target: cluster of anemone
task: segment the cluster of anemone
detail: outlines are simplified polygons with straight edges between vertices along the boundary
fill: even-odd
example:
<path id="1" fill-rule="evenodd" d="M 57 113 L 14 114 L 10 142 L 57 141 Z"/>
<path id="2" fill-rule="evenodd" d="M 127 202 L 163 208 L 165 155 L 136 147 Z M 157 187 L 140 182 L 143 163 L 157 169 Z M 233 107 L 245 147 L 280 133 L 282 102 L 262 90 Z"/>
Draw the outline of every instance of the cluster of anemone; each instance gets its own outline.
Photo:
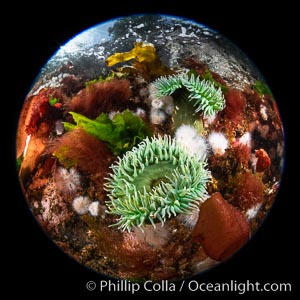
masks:
<path id="1" fill-rule="evenodd" d="M 87 128 L 78 128 L 65 134 L 58 147 L 54 147 L 54 153 L 64 164 L 66 151 L 69 159 L 82 170 L 86 170 L 109 174 L 104 186 L 108 199 L 106 203 L 107 213 L 113 215 L 115 219 L 112 225 L 129 232 L 134 228 L 140 228 L 142 231 L 150 226 L 156 227 L 159 222 L 163 226 L 167 220 L 178 215 L 184 215 L 188 217 L 183 221 L 191 228 L 196 219 L 198 208 L 207 198 L 206 186 L 212 177 L 207 167 L 206 159 L 209 148 L 215 153 L 223 154 L 228 146 L 228 141 L 222 133 L 212 133 L 207 140 L 199 134 L 195 127 L 176 122 L 174 137 L 168 135 L 145 138 L 131 150 L 125 151 L 124 155 L 118 157 L 118 161 L 111 165 L 111 173 L 108 172 L 109 161 L 104 165 L 96 162 L 102 162 L 105 156 L 112 157 L 108 153 L 100 152 L 96 159 L 90 160 L 91 154 L 88 150 L 99 149 L 106 149 L 93 135 Z M 184 104 L 181 110 L 181 102 L 174 103 L 172 95 L 179 89 L 185 89 L 184 97 L 187 97 L 188 111 L 201 112 L 204 118 L 209 119 L 214 118 L 218 112 L 224 109 L 225 101 L 221 89 L 215 87 L 213 82 L 201 80 L 199 76 L 183 74 L 160 77 L 150 84 L 148 102 L 150 106 L 150 122 L 155 125 L 162 124 L 169 116 L 187 115 Z M 83 114 L 71 113 L 76 123 L 78 118 L 82 119 L 96 114 L 92 108 L 94 100 L 100 92 L 111 94 L 111 100 L 115 100 L 120 96 L 126 102 L 131 95 L 128 81 L 120 80 L 122 87 L 116 88 L 111 93 L 109 88 L 117 82 L 113 81 L 96 84 L 86 89 L 71 101 L 70 108 Z M 92 216 L 99 216 L 99 201 L 92 202 L 88 196 L 76 196 L 72 203 L 73 208 L 80 216 L 88 213 Z M 111 110 L 107 102 L 104 110 L 110 112 L 107 119 L 114 121 L 117 112 Z M 69 180 L 69 188 L 74 195 L 78 184 L 75 175 L 75 180 Z M 62 168 L 58 174 L 62 173 L 72 178 L 75 168 L 68 170 Z M 145 115 L 145 110 L 140 109 L 135 114 L 140 115 Z M 87 101 L 89 110 L 85 110 Z"/>
<path id="2" fill-rule="evenodd" d="M 212 131 L 208 136 L 207 140 L 201 135 L 197 131 L 194 126 L 186 125 L 182 125 L 178 127 L 175 133 L 175 138 L 178 144 L 182 146 L 189 154 L 199 160 L 207 156 L 210 149 L 214 155 L 223 155 L 228 147 L 229 145 L 229 141 L 223 133 L 219 132 Z"/>
<path id="3" fill-rule="evenodd" d="M 169 136 L 165 135 L 164 137 L 159 136 L 157 137 L 147 138 L 136 147 L 129 151 L 116 163 L 111 166 L 112 172 L 107 180 L 106 189 L 110 200 L 106 202 L 108 213 L 118 216 L 118 221 L 111 226 L 118 226 L 119 229 L 131 231 L 132 227 L 140 227 L 143 231 L 143 225 L 151 223 L 155 229 L 155 224 L 159 222 L 163 225 L 167 219 L 182 213 L 188 213 L 194 209 L 198 209 L 200 203 L 204 201 L 207 195 L 206 186 L 211 177 L 210 172 L 206 169 L 207 164 L 205 159 L 199 160 L 192 156 L 173 139 Z"/>
<path id="4" fill-rule="evenodd" d="M 150 119 L 151 123 L 156 125 L 161 124 L 166 120 L 168 116 L 172 116 L 172 115 L 174 111 L 174 102 L 172 97 L 167 95 L 168 96 L 157 96 L 157 92 L 158 92 L 156 87 L 154 84 L 150 84 L 149 89 L 149 95 L 148 100 L 150 103 Z"/>
<path id="5" fill-rule="evenodd" d="M 200 160 L 206 156 L 208 151 L 208 146 L 205 140 L 202 136 L 198 134 L 197 130 L 192 126 L 188 125 L 182 125 L 176 130 L 175 135 L 176 142 L 180 145 L 192 156 L 199 160 Z"/>
<path id="6" fill-rule="evenodd" d="M 75 168 L 70 168 L 69 170 L 65 168 L 61 167 L 58 167 L 55 173 L 55 180 L 58 190 L 64 194 L 71 194 L 69 195 L 75 194 L 80 187 L 81 183 L 81 177 L 79 173 L 77 172 Z"/>
<path id="7" fill-rule="evenodd" d="M 116 226 L 120 229 L 130 231 L 136 227 L 142 230 L 150 224 L 155 228 L 157 223 L 164 225 L 167 219 L 182 214 L 189 214 L 198 210 L 201 203 L 205 201 L 207 197 L 206 186 L 211 177 L 210 173 L 207 169 L 206 158 L 209 144 L 214 154 L 216 146 L 223 153 L 228 145 L 224 135 L 217 133 L 211 135 L 207 142 L 192 125 L 181 125 L 177 129 L 173 138 L 169 135 L 146 138 L 135 147 L 128 151 L 115 163 L 111 167 L 112 172 L 106 180 L 105 187 L 109 200 L 106 201 L 107 213 L 114 215 L 118 219 L 110 226 Z M 220 89 L 215 88 L 213 83 L 205 80 L 201 80 L 199 76 L 180 74 L 169 76 L 163 76 L 154 81 L 149 87 L 150 120 L 151 124 L 162 124 L 168 116 L 173 116 L 174 110 L 174 101 L 171 95 L 178 89 L 184 88 L 188 94 L 188 102 L 191 102 L 193 111 L 202 113 L 204 118 L 212 118 L 225 107 L 224 97 Z M 99 202 L 92 202 L 87 196 L 78 196 L 72 201 L 73 209 L 80 215 L 88 213 L 93 216 L 98 216 Z M 74 99 L 72 104 L 79 108 L 84 97 Z M 78 165 L 82 167 L 81 157 L 73 157 Z M 114 118 L 114 112 L 110 112 L 109 118 Z"/>
<path id="8" fill-rule="evenodd" d="M 80 215 L 83 215 L 88 213 L 92 216 L 98 216 L 99 210 L 100 210 L 99 203 L 98 201 L 94 201 L 92 202 L 88 196 L 78 196 L 76 197 L 75 197 L 72 203 L 72 206 L 75 212 Z"/>
<path id="9" fill-rule="evenodd" d="M 221 155 L 223 155 L 224 154 L 226 149 L 228 148 L 229 144 L 228 140 L 224 134 L 220 132 L 211 132 L 209 136 L 208 137 L 208 141 L 214 154 Z"/>

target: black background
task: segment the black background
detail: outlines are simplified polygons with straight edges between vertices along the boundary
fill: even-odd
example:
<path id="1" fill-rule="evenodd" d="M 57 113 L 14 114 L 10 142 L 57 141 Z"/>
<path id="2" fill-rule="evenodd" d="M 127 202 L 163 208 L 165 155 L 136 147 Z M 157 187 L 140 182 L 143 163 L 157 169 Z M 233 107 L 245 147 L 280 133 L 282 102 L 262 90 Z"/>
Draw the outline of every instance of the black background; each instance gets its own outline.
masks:
<path id="1" fill-rule="evenodd" d="M 297 93 L 292 91 L 298 88 L 292 80 L 296 67 L 297 60 L 294 42 L 296 37 L 293 33 L 296 20 L 291 16 L 295 9 L 288 3 L 264 7 L 261 3 L 239 1 L 238 5 L 207 3 L 200 1 L 159 1 L 130 1 L 117 3 L 110 1 L 100 1 L 96 4 L 85 2 L 77 4 L 71 2 L 66 7 L 62 7 L 62 3 L 40 3 L 36 6 L 12 4 L 7 9 L 7 20 L 2 25 L 5 40 L 2 73 L 5 79 L 2 89 L 8 94 L 2 98 L 2 114 L 8 115 L 8 122 L 2 120 L 2 132 L 6 133 L 8 128 L 13 132 L 9 136 L 8 156 L 1 156 L 4 161 L 9 162 L 8 175 L 5 175 L 2 200 L 4 205 L 1 212 L 3 224 L 2 226 L 1 251 L 7 251 L 2 257 L 2 266 L 9 265 L 2 271 L 6 278 L 2 285 L 2 290 L 13 295 L 21 291 L 23 296 L 38 296 L 42 298 L 46 295 L 61 296 L 104 296 L 98 291 L 88 292 L 84 285 L 89 279 L 98 282 L 102 277 L 78 264 L 61 252 L 42 231 L 29 211 L 19 186 L 14 167 L 14 154 L 15 134 L 18 116 L 23 101 L 40 69 L 57 50 L 61 46 L 76 34 L 102 21 L 121 16 L 137 13 L 162 13 L 190 18 L 207 25 L 224 35 L 240 47 L 256 64 L 266 78 L 278 102 L 284 124 L 286 136 L 286 166 L 280 191 L 273 207 L 262 227 L 248 244 L 232 259 L 219 267 L 194 278 L 199 282 L 220 282 L 232 280 L 242 281 L 247 280 L 263 282 L 291 282 L 296 291 L 297 246 L 298 232 L 297 211 L 294 204 L 299 197 L 294 197 L 290 166 L 297 164 L 292 159 L 290 140 L 292 130 L 292 111 L 296 110 Z M 193 296 L 206 297 L 211 295 L 194 292 Z"/>

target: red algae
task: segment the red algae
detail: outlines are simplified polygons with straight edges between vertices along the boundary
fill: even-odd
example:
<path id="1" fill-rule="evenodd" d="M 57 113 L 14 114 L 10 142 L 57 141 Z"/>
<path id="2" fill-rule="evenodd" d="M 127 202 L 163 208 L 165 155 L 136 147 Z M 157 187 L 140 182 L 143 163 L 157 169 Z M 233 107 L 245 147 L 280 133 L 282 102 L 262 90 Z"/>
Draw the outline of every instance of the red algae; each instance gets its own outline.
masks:
<path id="1" fill-rule="evenodd" d="M 104 178 L 109 171 L 109 167 L 113 160 L 113 156 L 110 151 L 107 147 L 105 143 L 99 140 L 93 136 L 86 133 L 81 129 L 76 129 L 72 131 L 65 134 L 59 139 L 52 144 L 48 150 L 48 152 L 52 152 L 56 156 L 61 159 L 62 163 L 65 163 L 78 166 L 81 170 L 85 172 L 101 174 Z"/>
<path id="2" fill-rule="evenodd" d="M 26 134 L 36 134 L 38 131 L 42 123 L 49 125 L 46 131 L 44 129 L 45 134 L 49 132 L 50 128 L 54 120 L 58 119 L 61 114 L 60 111 L 61 105 L 55 105 L 51 106 L 49 102 L 51 97 L 56 98 L 58 92 L 54 90 L 50 89 L 42 89 L 38 94 L 27 100 L 31 102 L 29 111 L 27 116 L 29 117 L 26 121 Z"/>
<path id="3" fill-rule="evenodd" d="M 242 92 L 242 91 L 235 89 L 228 89 L 228 90 L 225 95 L 226 105 L 224 112 L 226 118 L 235 125 L 239 124 L 243 119 L 243 115 L 245 110 L 246 104 L 246 99 Z"/>
<path id="4" fill-rule="evenodd" d="M 130 84 L 129 80 L 125 79 L 118 79 L 114 78 L 114 79 L 108 81 L 95 83 L 88 86 L 84 89 L 80 91 L 77 95 L 73 97 L 71 101 L 67 106 L 69 110 L 82 114 L 87 117 L 93 119 L 99 116 L 99 114 L 103 112 L 108 113 L 112 111 L 124 110 L 125 107 L 129 105 L 128 101 L 132 94 L 130 88 Z"/>
<path id="5" fill-rule="evenodd" d="M 246 210 L 251 208 L 262 203 L 264 199 L 264 187 L 263 183 L 261 179 L 257 174 L 253 174 L 249 172 L 238 174 L 233 178 L 234 184 L 233 200 L 232 203 L 233 205 L 243 210 Z"/>
<path id="6" fill-rule="evenodd" d="M 251 150 L 249 146 L 244 144 L 238 143 L 237 144 L 233 146 L 233 150 L 234 156 L 237 162 L 245 168 L 248 168 L 249 161 L 251 152 Z"/>

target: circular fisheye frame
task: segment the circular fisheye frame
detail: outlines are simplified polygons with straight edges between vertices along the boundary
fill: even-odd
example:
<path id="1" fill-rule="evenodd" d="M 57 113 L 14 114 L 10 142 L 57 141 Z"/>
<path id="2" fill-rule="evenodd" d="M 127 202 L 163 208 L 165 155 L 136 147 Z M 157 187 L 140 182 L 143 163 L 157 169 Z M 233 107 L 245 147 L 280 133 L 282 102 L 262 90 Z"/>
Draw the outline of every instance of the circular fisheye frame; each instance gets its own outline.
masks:
<path id="1" fill-rule="evenodd" d="M 205 26 L 183 18 L 161 15 L 136 15 L 111 20 L 84 31 L 62 46 L 42 69 L 25 99 L 20 116 L 16 142 L 17 168 L 21 186 L 30 209 L 44 231 L 62 250 L 83 265 L 99 273 L 121 279 L 141 281 L 175 280 L 190 277 L 212 268 L 233 256 L 258 229 L 275 200 L 283 169 L 284 137 L 281 119 L 274 97 L 261 73 L 242 51 L 217 32 Z"/>

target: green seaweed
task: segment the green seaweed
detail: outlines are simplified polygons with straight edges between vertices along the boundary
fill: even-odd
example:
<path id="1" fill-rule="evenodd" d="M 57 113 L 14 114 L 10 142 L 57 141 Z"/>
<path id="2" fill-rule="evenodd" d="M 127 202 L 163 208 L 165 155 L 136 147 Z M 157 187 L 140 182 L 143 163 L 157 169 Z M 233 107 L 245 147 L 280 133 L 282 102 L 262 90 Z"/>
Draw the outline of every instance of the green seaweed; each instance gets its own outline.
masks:
<path id="1" fill-rule="evenodd" d="M 106 82 L 111 80 L 115 77 L 115 73 L 113 71 L 110 76 L 109 74 L 105 79 L 101 74 L 98 78 L 85 82 L 85 87 L 88 87 L 96 83 L 102 82 Z"/>
<path id="2" fill-rule="evenodd" d="M 259 80 L 254 83 L 253 88 L 257 91 L 260 96 L 267 95 L 273 96 L 272 95 L 272 93 L 270 89 L 266 84 L 261 81 L 260 82 Z"/>
<path id="3" fill-rule="evenodd" d="M 17 171 L 19 171 L 24 158 L 23 155 L 23 154 L 17 158 L 16 161 L 16 167 Z"/>
<path id="4" fill-rule="evenodd" d="M 59 103 L 60 100 L 57 98 L 50 96 L 49 98 L 49 102 L 50 106 L 54 106 L 55 104 Z"/>
<path id="5" fill-rule="evenodd" d="M 219 88 L 221 89 L 223 93 L 227 92 L 228 88 L 224 85 L 223 85 L 215 80 L 212 75 L 211 71 L 208 69 L 206 69 L 205 72 L 205 74 L 201 76 L 202 81 L 203 80 L 206 80 L 212 82 L 214 84 L 215 88 Z"/>
<path id="6" fill-rule="evenodd" d="M 66 168 L 68 169 L 73 167 L 77 164 L 76 160 L 73 159 L 69 157 L 68 152 L 69 154 L 69 148 L 65 146 L 63 146 L 53 152 L 53 156 L 57 158 L 60 163 Z"/>
<path id="7" fill-rule="evenodd" d="M 100 140 L 108 143 L 109 147 L 114 154 L 118 155 L 131 149 L 135 145 L 141 141 L 150 134 L 149 130 L 143 120 L 128 110 L 121 113 L 116 113 L 112 119 L 109 118 L 108 114 L 104 113 L 100 114 L 94 121 L 80 114 L 74 112 L 70 112 L 76 124 L 76 125 L 66 122 L 64 122 L 64 128 L 68 131 L 78 128 L 82 128 L 85 132 L 94 136 Z"/>

